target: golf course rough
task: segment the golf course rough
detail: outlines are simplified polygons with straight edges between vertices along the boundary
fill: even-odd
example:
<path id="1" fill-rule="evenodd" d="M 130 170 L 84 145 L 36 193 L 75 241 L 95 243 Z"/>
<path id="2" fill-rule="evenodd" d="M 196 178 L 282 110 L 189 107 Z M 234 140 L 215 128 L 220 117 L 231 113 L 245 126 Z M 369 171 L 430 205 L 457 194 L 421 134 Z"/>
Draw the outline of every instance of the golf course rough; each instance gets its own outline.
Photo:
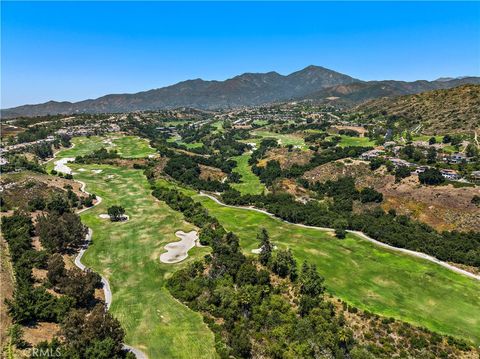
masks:
<path id="1" fill-rule="evenodd" d="M 183 216 L 152 196 L 150 187 L 142 170 L 138 170 L 106 165 L 68 163 L 75 173 L 75 179 L 86 183 L 86 191 L 102 196 L 102 203 L 95 207 L 81 214 L 82 222 L 93 230 L 92 242 L 82 258 L 83 263 L 108 279 L 113 295 L 110 311 L 119 320 L 126 332 L 125 343 L 144 351 L 150 358 L 215 358 L 214 337 L 201 316 L 173 298 L 165 287 L 166 279 L 174 272 L 192 261 L 200 259 L 210 250 L 206 247 L 190 249 L 188 258 L 174 265 L 161 263 L 159 257 L 167 243 L 179 241 L 174 232 L 178 230 L 189 232 L 197 228 L 183 220 Z M 113 205 L 122 205 L 130 216 L 129 221 L 121 222 L 107 221 L 98 217 Z M 67 157 L 76 157 L 75 149 L 85 153 L 97 146 L 98 138 L 68 150 L 68 156 L 60 152 L 58 158 Z M 97 175 L 92 176 L 93 169 L 97 171 Z M 86 171 L 77 171 L 82 167 Z"/>

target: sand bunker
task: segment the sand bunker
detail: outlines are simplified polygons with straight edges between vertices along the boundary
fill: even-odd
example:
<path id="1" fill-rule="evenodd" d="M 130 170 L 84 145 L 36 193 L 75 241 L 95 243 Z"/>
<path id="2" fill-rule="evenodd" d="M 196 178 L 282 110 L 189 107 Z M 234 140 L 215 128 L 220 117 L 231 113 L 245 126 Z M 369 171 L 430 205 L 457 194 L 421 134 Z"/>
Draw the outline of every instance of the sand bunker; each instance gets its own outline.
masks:
<path id="1" fill-rule="evenodd" d="M 72 162 L 76 159 L 74 158 L 63 158 L 55 162 L 54 170 L 58 172 L 59 172 L 67 174 L 72 174 L 72 170 L 66 165 L 68 162 Z"/>
<path id="2" fill-rule="evenodd" d="M 98 174 L 102 172 L 104 170 L 98 169 L 100 170 L 92 170 L 93 173 Z"/>
<path id="3" fill-rule="evenodd" d="M 105 213 L 101 214 L 99 214 L 99 218 L 104 219 L 110 219 L 110 215 Z M 123 215 L 119 222 L 121 222 L 129 220 L 129 216 L 127 215 Z"/>
<path id="4" fill-rule="evenodd" d="M 255 254 L 260 254 L 262 249 L 263 248 L 258 248 L 256 249 L 252 249 L 251 252 Z M 277 246 L 273 246 L 273 250 L 276 250 L 277 248 Z"/>
<path id="5" fill-rule="evenodd" d="M 189 250 L 194 247 L 198 239 L 198 233 L 195 231 L 193 231 L 186 233 L 182 231 L 178 231 L 174 234 L 180 239 L 180 241 L 169 243 L 164 248 L 168 251 L 160 255 L 160 261 L 168 264 L 177 263 L 187 258 Z"/>
<path id="6" fill-rule="evenodd" d="M 77 170 L 80 172 L 84 172 L 87 170 L 83 168 L 81 168 Z"/>

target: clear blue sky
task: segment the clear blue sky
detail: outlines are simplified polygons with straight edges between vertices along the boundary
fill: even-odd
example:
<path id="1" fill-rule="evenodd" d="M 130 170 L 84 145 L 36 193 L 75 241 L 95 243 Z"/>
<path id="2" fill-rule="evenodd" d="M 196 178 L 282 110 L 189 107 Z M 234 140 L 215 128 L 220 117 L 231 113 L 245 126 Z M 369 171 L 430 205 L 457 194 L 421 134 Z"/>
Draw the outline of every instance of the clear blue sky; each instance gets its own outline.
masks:
<path id="1" fill-rule="evenodd" d="M 51 100 L 75 101 L 115 93 L 134 92 L 156 88 L 193 78 L 222 80 L 244 72 L 277 71 L 283 75 L 312 64 L 319 65 L 362 79 L 399 79 L 403 80 L 432 79 L 442 76 L 480 75 L 480 2 L 463 3 L 433 2 L 308 3 L 231 3 L 91 2 L 1 2 L 1 70 L 2 108 Z"/>

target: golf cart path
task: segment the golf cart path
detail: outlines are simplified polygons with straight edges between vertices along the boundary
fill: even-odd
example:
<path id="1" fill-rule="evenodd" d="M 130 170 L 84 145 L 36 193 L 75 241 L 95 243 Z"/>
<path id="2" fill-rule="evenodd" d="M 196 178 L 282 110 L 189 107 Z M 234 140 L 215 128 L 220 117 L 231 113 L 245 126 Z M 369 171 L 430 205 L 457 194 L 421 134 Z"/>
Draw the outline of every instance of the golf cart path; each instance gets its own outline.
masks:
<path id="1" fill-rule="evenodd" d="M 85 243 L 77 255 L 74 260 L 75 265 L 81 270 L 83 271 L 87 268 L 82 262 L 81 264 L 81 259 L 88 247 L 92 239 L 93 231 L 89 228 L 85 239 Z M 108 281 L 105 277 L 101 275 L 101 281 L 103 285 L 104 296 L 105 298 L 105 305 L 108 311 L 110 307 L 112 302 L 112 294 L 110 286 Z M 131 352 L 135 355 L 137 359 L 148 359 L 148 357 L 145 353 L 138 349 L 128 345 L 122 343 L 123 349 Z M 77 214 L 84 212 L 98 205 L 102 202 L 102 198 L 96 195 L 97 201 L 91 207 L 87 207 L 78 211 L 77 210 Z M 91 194 L 85 190 L 86 183 L 78 180 L 74 180 L 81 184 L 80 191 L 88 195 Z M 53 162 L 55 165 L 61 160 Z M 71 172 L 70 168 L 64 164 L 68 169 Z M 54 156 L 55 159 L 56 152 Z"/>
<path id="2" fill-rule="evenodd" d="M 456 267 L 429 255 L 411 250 L 392 246 L 374 239 L 359 231 L 347 230 L 348 233 L 355 234 L 363 239 L 385 248 L 395 251 L 400 252 L 430 261 L 450 270 L 459 274 L 467 276 L 476 280 L 480 281 L 480 275 L 477 275 Z M 332 232 L 335 230 L 331 228 L 321 227 L 303 225 L 305 224 L 294 223 L 284 220 L 267 211 L 250 206 L 249 207 L 228 205 L 222 202 L 217 198 L 202 191 L 198 195 L 210 198 L 218 204 L 227 207 L 254 211 L 265 214 L 278 220 L 300 227 Z"/>

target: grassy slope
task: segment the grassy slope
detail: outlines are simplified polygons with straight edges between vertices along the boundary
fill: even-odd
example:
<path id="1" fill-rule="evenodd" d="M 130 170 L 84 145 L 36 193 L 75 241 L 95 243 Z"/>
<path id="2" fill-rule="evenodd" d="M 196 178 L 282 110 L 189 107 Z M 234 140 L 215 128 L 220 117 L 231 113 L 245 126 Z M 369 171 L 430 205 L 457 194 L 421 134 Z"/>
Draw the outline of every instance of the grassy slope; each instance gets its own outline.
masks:
<path id="1" fill-rule="evenodd" d="M 173 234 L 178 230 L 190 231 L 194 226 L 184 221 L 181 214 L 170 209 L 166 204 L 155 199 L 151 194 L 149 186 L 142 171 L 103 165 L 70 164 L 73 169 L 81 167 L 88 171 L 76 173 L 75 178 L 87 183 L 87 190 L 102 197 L 104 202 L 81 215 L 83 222 L 94 231 L 93 242 L 82 259 L 83 263 L 106 276 L 109 280 L 113 294 L 112 313 L 119 319 L 126 331 L 126 343 L 142 349 L 151 358 L 215 358 L 213 335 L 203 321 L 201 315 L 192 311 L 174 299 L 165 288 L 165 279 L 175 271 L 196 258 L 200 258 L 208 252 L 208 248 L 193 248 L 189 253 L 190 257 L 185 261 L 174 265 L 162 264 L 158 259 L 166 243 L 179 240 Z M 60 152 L 57 157 L 72 157 L 86 154 L 103 146 L 103 139 L 98 137 L 74 139 L 76 147 Z M 150 149 L 138 145 L 144 140 L 133 137 L 117 140 L 118 149 L 126 156 L 141 157 L 151 153 Z M 107 212 L 107 208 L 114 204 L 123 205 L 131 219 L 124 223 L 114 223 L 100 219 L 97 215 Z M 92 174 L 92 169 L 103 169 L 100 174 Z"/>
<path id="2" fill-rule="evenodd" d="M 242 177 L 242 183 L 238 183 L 232 184 L 232 187 L 238 190 L 243 194 L 261 194 L 264 189 L 264 185 L 260 181 L 258 177 L 252 172 L 251 167 L 248 163 L 251 154 L 246 153 L 232 158 L 237 162 L 237 167 L 235 167 L 233 171 L 239 173 Z"/>
<path id="3" fill-rule="evenodd" d="M 338 240 L 323 232 L 291 225 L 257 212 L 220 206 L 206 197 L 196 197 L 227 229 L 233 231 L 239 235 L 242 247 L 249 251 L 259 246 L 255 239 L 259 228 L 264 227 L 268 230 L 274 243 L 280 247 L 290 247 L 299 262 L 307 260 L 316 264 L 319 270 L 326 278 L 326 285 L 330 292 L 359 307 L 382 315 L 395 317 L 429 329 L 467 339 L 480 343 L 480 316 L 475 313 L 480 313 L 480 283 L 424 260 L 383 249 L 373 244 L 350 235 L 344 240 Z"/>

